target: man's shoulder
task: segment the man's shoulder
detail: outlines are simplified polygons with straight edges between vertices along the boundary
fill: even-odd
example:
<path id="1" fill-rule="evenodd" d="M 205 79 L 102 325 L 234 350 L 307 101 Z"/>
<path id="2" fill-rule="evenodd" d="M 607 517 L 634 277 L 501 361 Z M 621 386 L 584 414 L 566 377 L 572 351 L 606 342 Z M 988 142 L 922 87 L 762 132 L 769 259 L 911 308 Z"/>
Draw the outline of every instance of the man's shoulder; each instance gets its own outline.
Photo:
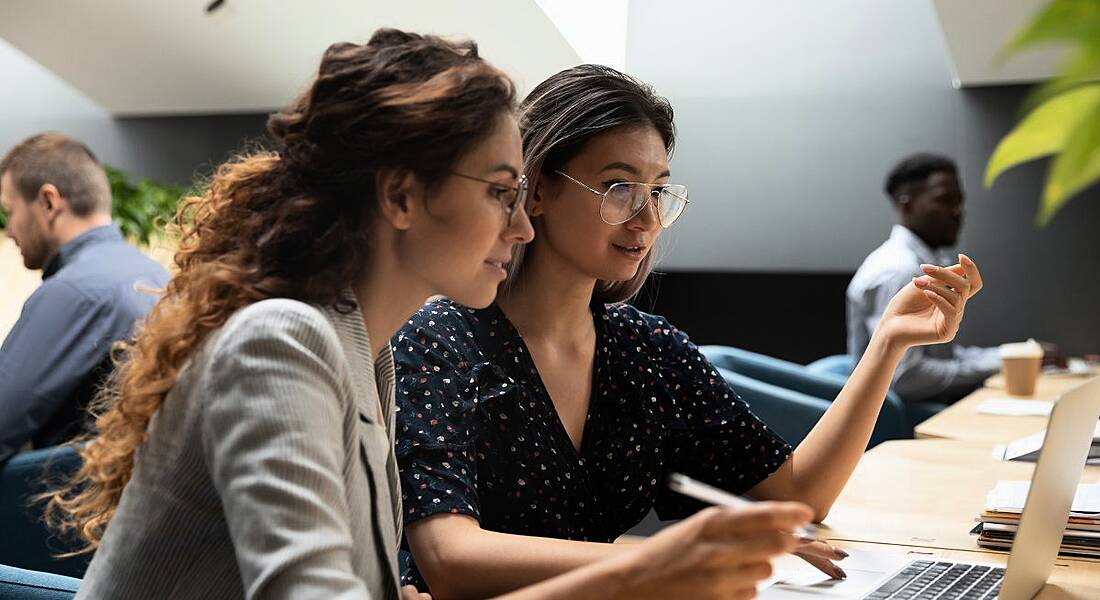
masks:
<path id="1" fill-rule="evenodd" d="M 156 288 L 163 287 L 169 279 L 169 275 L 165 267 L 125 241 L 98 244 L 83 251 L 71 262 L 65 265 L 53 276 L 45 281 L 65 282 L 91 298 L 103 298 L 121 287 L 131 290 L 135 287 Z"/>
<path id="2" fill-rule="evenodd" d="M 872 288 L 887 284 L 892 285 L 899 281 L 906 281 L 910 278 L 919 274 L 920 260 L 916 256 L 888 240 L 868 255 L 856 272 L 849 286 L 849 290 Z"/>

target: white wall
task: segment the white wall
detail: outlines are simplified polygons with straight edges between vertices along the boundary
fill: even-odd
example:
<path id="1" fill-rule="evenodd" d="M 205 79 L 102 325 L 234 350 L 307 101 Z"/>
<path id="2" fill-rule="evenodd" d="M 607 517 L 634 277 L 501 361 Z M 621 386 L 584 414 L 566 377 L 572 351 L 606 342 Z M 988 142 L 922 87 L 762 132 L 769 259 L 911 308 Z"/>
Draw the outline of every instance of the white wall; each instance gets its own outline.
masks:
<path id="1" fill-rule="evenodd" d="M 580 57 L 581 62 L 607 65 L 621 70 L 625 68 L 629 0 L 602 0 L 595 2 L 588 0 L 535 0 L 538 5 Z M 529 82 L 531 88 L 539 82 Z"/>
<path id="2" fill-rule="evenodd" d="M 103 110 L 42 67 L 0 39 L 0 71 L 4 78 L 4 90 L 0 97 L 0 156 L 26 137 L 45 130 L 62 131 L 88 144 L 101 160 L 122 168 L 133 174 L 167 182 L 188 183 L 195 172 L 206 170 L 236 148 L 242 138 L 260 136 L 266 117 L 262 115 L 136 119 L 113 119 Z M 24 300 L 38 285 L 41 273 L 24 270 L 18 248 L 0 232 L 0 341 L 4 338 L 17 319 Z"/>
<path id="3" fill-rule="evenodd" d="M 690 185 L 692 206 L 671 231 L 671 248 L 662 265 L 669 270 L 854 272 L 865 256 L 886 238 L 894 212 L 881 188 L 886 171 L 903 155 L 920 150 L 940 151 L 957 159 L 969 198 L 961 246 L 982 265 L 989 287 L 973 305 L 962 338 L 988 344 L 1032 335 L 1058 341 L 1078 352 L 1100 349 L 1100 275 L 1100 248 L 1093 233 L 1100 224 L 1100 190 L 1095 188 L 1071 202 L 1046 230 L 1035 230 L 1032 221 L 1046 164 L 1038 163 L 1008 172 L 990 192 L 979 187 L 985 163 L 996 142 L 1011 126 L 1026 88 L 1011 87 L 953 90 L 949 60 L 930 0 L 772 0 L 768 2 L 683 0 L 631 0 L 626 70 L 651 83 L 672 101 L 680 134 L 673 162 L 673 180 Z"/>
<path id="4" fill-rule="evenodd" d="M 832 0 L 825 2 L 794 0 L 712 2 L 695 0 L 676 2 L 634 0 L 631 4 L 627 65 L 630 72 L 653 84 L 674 103 L 680 136 L 674 163 L 674 179 L 690 185 L 693 204 L 678 232 L 676 248 L 666 262 L 666 267 L 753 270 L 852 270 L 888 229 L 891 216 L 880 186 L 884 174 L 898 157 L 910 151 L 928 148 L 958 155 L 958 92 L 951 87 L 949 64 L 931 6 L 922 1 Z"/>
<path id="5" fill-rule="evenodd" d="M 26 137 L 45 130 L 59 130 L 87 143 L 102 161 L 121 167 L 137 175 L 182 183 L 189 181 L 195 171 L 224 158 L 227 152 L 237 147 L 241 138 L 261 135 L 266 117 L 262 115 L 231 115 L 227 116 L 132 119 L 115 119 L 97 105 L 5 41 L 0 38 L 0 71 L 4 76 L 4 92 L 0 96 L 0 155 Z"/>

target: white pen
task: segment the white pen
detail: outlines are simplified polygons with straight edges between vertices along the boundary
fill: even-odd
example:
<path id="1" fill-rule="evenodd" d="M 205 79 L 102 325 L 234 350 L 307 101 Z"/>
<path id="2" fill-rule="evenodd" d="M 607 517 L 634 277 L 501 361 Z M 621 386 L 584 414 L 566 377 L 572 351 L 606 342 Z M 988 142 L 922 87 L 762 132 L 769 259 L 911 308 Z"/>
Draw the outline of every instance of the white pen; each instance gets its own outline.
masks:
<path id="1" fill-rule="evenodd" d="M 735 495 L 701 482 L 679 473 L 674 473 L 669 476 L 669 488 L 676 492 L 714 505 L 732 507 L 741 507 L 753 504 L 753 501 Z M 796 536 L 808 541 L 812 540 L 817 531 L 811 523 L 797 528 L 793 532 Z"/>

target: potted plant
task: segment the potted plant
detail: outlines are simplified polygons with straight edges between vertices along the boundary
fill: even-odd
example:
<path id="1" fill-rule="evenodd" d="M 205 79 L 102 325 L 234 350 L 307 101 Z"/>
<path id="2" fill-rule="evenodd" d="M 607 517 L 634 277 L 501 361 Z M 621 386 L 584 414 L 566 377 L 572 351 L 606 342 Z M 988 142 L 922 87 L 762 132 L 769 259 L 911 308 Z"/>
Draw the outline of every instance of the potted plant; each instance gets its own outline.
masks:
<path id="1" fill-rule="evenodd" d="M 1002 56 L 1008 56 L 1025 48 L 1054 43 L 1069 44 L 1071 51 L 1056 77 L 1033 91 L 1025 101 L 1022 111 L 1026 116 L 1000 142 L 990 158 L 985 175 L 985 186 L 990 187 L 1001 173 L 1018 164 L 1048 155 L 1054 156 L 1048 172 L 1036 219 L 1039 226 L 1045 226 L 1066 201 L 1100 179 L 1100 0 L 1053 0 L 1036 17 L 1005 49 Z"/>

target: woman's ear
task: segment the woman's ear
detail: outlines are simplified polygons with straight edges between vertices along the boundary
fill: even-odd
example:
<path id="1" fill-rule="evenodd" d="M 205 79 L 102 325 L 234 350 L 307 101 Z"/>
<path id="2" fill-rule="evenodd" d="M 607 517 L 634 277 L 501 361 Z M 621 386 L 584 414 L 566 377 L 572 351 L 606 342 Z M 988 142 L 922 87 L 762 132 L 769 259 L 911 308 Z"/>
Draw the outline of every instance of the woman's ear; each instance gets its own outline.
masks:
<path id="1" fill-rule="evenodd" d="M 546 196 L 546 193 L 552 191 L 547 189 L 548 183 L 543 176 L 538 176 L 531 187 L 526 207 L 526 211 L 529 217 L 535 217 L 543 214 L 543 202 Z"/>
<path id="2" fill-rule="evenodd" d="M 380 169 L 375 178 L 376 195 L 378 200 L 380 217 L 389 222 L 395 229 L 406 230 L 411 226 L 413 210 L 417 203 L 423 201 L 423 187 L 414 173 L 405 169 L 389 168 Z"/>

